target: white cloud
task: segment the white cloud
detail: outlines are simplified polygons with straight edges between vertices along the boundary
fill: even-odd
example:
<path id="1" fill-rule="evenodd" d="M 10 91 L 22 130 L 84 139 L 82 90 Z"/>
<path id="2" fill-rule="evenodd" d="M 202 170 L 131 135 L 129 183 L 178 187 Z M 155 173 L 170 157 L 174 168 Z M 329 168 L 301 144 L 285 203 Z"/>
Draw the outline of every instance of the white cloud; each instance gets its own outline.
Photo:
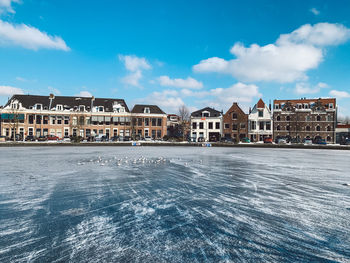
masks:
<path id="1" fill-rule="evenodd" d="M 158 80 L 161 86 L 175 87 L 179 88 L 194 89 L 200 89 L 203 87 L 203 83 L 196 80 L 196 79 L 189 77 L 187 79 L 183 79 L 179 78 L 171 79 L 167 76 L 161 76 L 156 80 Z"/>
<path id="2" fill-rule="evenodd" d="M 24 93 L 22 89 L 10 86 L 0 86 L 0 96 L 11 96 L 15 94 L 24 94 Z"/>
<path id="3" fill-rule="evenodd" d="M 128 85 L 139 87 L 141 87 L 139 81 L 142 77 L 142 74 L 140 70 L 137 71 L 126 76 L 122 78 L 122 82 Z"/>
<path id="4" fill-rule="evenodd" d="M 81 92 L 75 95 L 78 97 L 92 97 L 93 95 L 88 91 L 79 91 Z"/>
<path id="5" fill-rule="evenodd" d="M 349 98 L 350 98 L 350 93 L 349 93 L 345 91 L 331 90 L 329 93 L 330 96 L 335 97 L 338 99 Z"/>
<path id="6" fill-rule="evenodd" d="M 142 87 L 139 82 L 141 79 L 143 75 L 142 74 L 142 70 L 148 70 L 152 68 L 151 66 L 145 58 L 140 58 L 134 55 L 118 55 L 119 60 L 123 62 L 126 69 L 127 70 L 131 72 L 132 73 L 128 75 L 123 78 L 122 77 L 122 82 L 126 84 L 131 86 Z"/>
<path id="7" fill-rule="evenodd" d="M 316 15 L 316 16 L 320 14 L 320 11 L 319 10 L 315 8 L 311 8 L 310 11 L 311 12 L 315 15 Z"/>
<path id="8" fill-rule="evenodd" d="M 15 13 L 14 9 L 12 7 L 12 3 L 20 3 L 20 1 L 18 0 L 0 0 L 0 14 L 7 13 L 7 12 L 10 13 Z"/>
<path id="9" fill-rule="evenodd" d="M 174 90 L 165 90 L 161 92 L 154 92 L 152 93 L 148 96 L 144 98 L 136 100 L 137 103 L 144 103 L 155 104 L 155 103 L 164 111 L 168 113 L 177 113 L 180 106 L 185 104 L 181 97 L 180 97 L 178 92 Z"/>
<path id="10" fill-rule="evenodd" d="M 203 60 L 198 64 L 193 66 L 193 71 L 202 73 L 213 72 L 226 74 L 230 74 L 239 80 L 248 81 L 273 81 L 281 83 L 286 83 L 301 80 L 303 81 L 307 79 L 306 71 L 317 68 L 323 59 L 323 47 L 327 46 L 340 44 L 348 40 L 350 35 L 349 29 L 339 24 L 320 23 L 313 26 L 309 25 L 304 25 L 291 33 L 280 35 L 276 43 L 260 46 L 256 44 L 246 47 L 240 43 L 235 43 L 230 52 L 237 58 L 229 60 L 214 57 Z"/>
<path id="11" fill-rule="evenodd" d="M 124 62 L 124 64 L 127 70 L 132 72 L 136 72 L 136 71 L 145 69 L 146 70 L 151 69 L 151 65 L 149 64 L 145 58 L 140 58 L 134 55 L 120 55 L 118 56 L 120 61 Z"/>
<path id="12" fill-rule="evenodd" d="M 314 86 L 311 86 L 310 84 L 303 82 L 299 83 L 297 83 L 295 89 L 295 93 L 300 95 L 307 94 L 315 94 L 320 92 L 322 88 L 329 88 L 329 86 L 325 83 L 323 83 L 321 82 Z"/>
<path id="13" fill-rule="evenodd" d="M 0 20 L 0 45 L 4 46 L 15 45 L 20 46 L 24 48 L 35 50 L 42 49 L 55 49 L 60 50 L 69 51 L 70 49 L 62 38 L 57 36 L 51 36 L 46 33 L 41 31 L 34 27 L 23 24 L 16 25 Z"/>

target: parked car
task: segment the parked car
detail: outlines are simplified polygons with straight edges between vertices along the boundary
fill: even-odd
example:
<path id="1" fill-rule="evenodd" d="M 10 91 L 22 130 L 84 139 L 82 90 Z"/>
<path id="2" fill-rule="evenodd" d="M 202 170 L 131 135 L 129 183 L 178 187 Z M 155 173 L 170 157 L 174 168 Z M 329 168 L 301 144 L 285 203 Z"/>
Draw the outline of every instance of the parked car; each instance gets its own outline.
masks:
<path id="1" fill-rule="evenodd" d="M 39 141 L 47 141 L 47 137 L 45 136 L 40 136 L 36 139 Z"/>
<path id="2" fill-rule="evenodd" d="M 145 141 L 152 141 L 152 137 L 148 136 L 145 136 Z"/>
<path id="3" fill-rule="evenodd" d="M 63 142 L 71 142 L 71 140 L 70 136 L 64 136 L 63 138 Z"/>
<path id="4" fill-rule="evenodd" d="M 131 137 L 129 136 L 124 136 L 123 141 L 130 141 L 131 139 Z"/>
<path id="5" fill-rule="evenodd" d="M 111 139 L 109 140 L 114 142 L 119 140 L 119 136 L 114 136 L 110 138 Z"/>
<path id="6" fill-rule="evenodd" d="M 305 139 L 304 141 L 304 145 L 312 145 L 312 140 L 310 139 Z"/>
<path id="7" fill-rule="evenodd" d="M 199 137 L 198 140 L 198 142 L 205 142 L 205 138 L 203 137 Z"/>
<path id="8" fill-rule="evenodd" d="M 98 142 L 103 142 L 107 141 L 107 137 L 105 135 L 99 134 L 101 135 L 97 135 L 95 138 L 95 141 Z"/>
<path id="9" fill-rule="evenodd" d="M 233 139 L 230 137 L 221 137 L 220 140 L 220 142 L 229 143 L 229 142 L 233 142 Z"/>
<path id="10" fill-rule="evenodd" d="M 245 137 L 241 139 L 241 142 L 244 143 L 250 143 L 250 139 L 247 137 Z"/>
<path id="11" fill-rule="evenodd" d="M 266 137 L 265 139 L 264 137 L 264 141 L 263 139 L 264 143 L 268 143 L 272 144 L 273 143 L 273 139 L 270 137 Z"/>
<path id="12" fill-rule="evenodd" d="M 36 138 L 32 135 L 28 135 L 25 139 L 25 141 L 36 141 Z"/>
<path id="13" fill-rule="evenodd" d="M 327 145 L 327 141 L 326 143 L 325 139 L 318 139 L 314 141 L 315 144 L 322 145 Z"/>
<path id="14" fill-rule="evenodd" d="M 54 135 L 48 135 L 47 138 L 48 141 L 58 141 L 59 139 L 60 138 Z"/>
<path id="15" fill-rule="evenodd" d="M 287 140 L 284 138 L 279 138 L 277 142 L 279 144 L 287 144 Z"/>

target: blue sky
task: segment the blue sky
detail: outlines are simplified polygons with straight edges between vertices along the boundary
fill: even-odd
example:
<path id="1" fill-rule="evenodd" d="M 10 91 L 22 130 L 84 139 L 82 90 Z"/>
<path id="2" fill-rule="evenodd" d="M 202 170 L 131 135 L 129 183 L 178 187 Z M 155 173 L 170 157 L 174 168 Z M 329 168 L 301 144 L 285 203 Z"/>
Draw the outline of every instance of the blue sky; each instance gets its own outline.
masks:
<path id="1" fill-rule="evenodd" d="M 350 116 L 350 23 L 349 19 L 350 5 L 348 1 L 140 1 L 0 0 L 0 104 L 4 104 L 13 93 L 71 95 L 124 98 L 130 107 L 136 103 L 146 103 L 157 104 L 168 113 L 176 113 L 179 106 L 184 103 L 192 110 L 207 106 L 226 111 L 235 100 L 246 110 L 261 97 L 266 100 L 294 98 L 337 97 L 340 115 Z"/>

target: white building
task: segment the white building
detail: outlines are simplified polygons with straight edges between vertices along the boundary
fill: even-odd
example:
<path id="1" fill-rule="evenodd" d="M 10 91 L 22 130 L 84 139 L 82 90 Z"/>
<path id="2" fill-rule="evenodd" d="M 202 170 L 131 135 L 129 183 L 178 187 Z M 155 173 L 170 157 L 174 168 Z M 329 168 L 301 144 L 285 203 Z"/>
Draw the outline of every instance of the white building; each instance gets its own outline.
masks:
<path id="1" fill-rule="evenodd" d="M 222 123 L 223 117 L 222 112 L 216 110 L 208 107 L 191 113 L 191 137 L 193 141 L 202 141 L 200 140 L 209 141 L 219 141 L 222 133 Z M 198 140 L 202 137 L 203 139 Z"/>
<path id="2" fill-rule="evenodd" d="M 271 111 L 269 107 L 264 103 L 262 99 L 260 99 L 256 105 L 255 103 L 255 105 L 251 111 L 248 116 L 248 132 L 250 140 L 253 142 L 263 141 L 265 137 L 272 137 L 273 134 L 272 123 L 273 120 Z"/>

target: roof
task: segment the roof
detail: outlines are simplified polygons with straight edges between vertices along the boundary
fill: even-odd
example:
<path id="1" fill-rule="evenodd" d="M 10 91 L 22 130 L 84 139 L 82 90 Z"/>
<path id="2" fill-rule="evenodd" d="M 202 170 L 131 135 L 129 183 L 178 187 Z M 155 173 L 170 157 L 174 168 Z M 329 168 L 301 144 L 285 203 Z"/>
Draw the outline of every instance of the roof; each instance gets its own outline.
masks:
<path id="1" fill-rule="evenodd" d="M 323 104 L 326 104 L 333 103 L 335 106 L 336 100 L 335 98 L 316 98 L 314 99 L 304 99 L 280 100 L 274 100 L 274 104 L 278 104 L 285 103 L 288 101 L 293 105 L 301 103 L 313 103 L 319 101 Z"/>
<path id="2" fill-rule="evenodd" d="M 256 103 L 257 108 L 264 108 L 265 106 L 265 104 L 261 98 L 260 98 L 257 104 Z"/>
<path id="3" fill-rule="evenodd" d="M 153 114 L 166 114 L 165 112 L 160 109 L 157 105 L 146 105 L 136 104 L 133 108 L 131 112 L 134 113 L 144 113 L 144 109 L 148 107 L 150 109 L 150 113 Z"/>
<path id="4" fill-rule="evenodd" d="M 207 111 L 210 113 L 210 117 L 218 117 L 222 115 L 221 112 L 209 107 L 206 107 L 202 109 L 191 113 L 191 116 L 194 117 L 202 117 L 202 112 Z"/>
<path id="5" fill-rule="evenodd" d="M 237 112 L 237 111 L 243 115 L 249 116 L 240 108 L 240 107 L 237 102 L 234 102 L 232 106 L 229 108 L 225 114 L 225 115 L 230 114 L 233 112 Z"/>
<path id="6" fill-rule="evenodd" d="M 87 97 L 65 96 L 53 96 L 51 107 L 52 108 L 56 107 L 56 105 L 60 105 L 67 106 L 71 108 L 82 105 L 86 107 L 91 107 L 92 97 Z M 5 105 L 7 106 L 11 100 L 16 99 L 23 105 L 21 106 L 28 109 L 36 104 L 42 104 L 44 109 L 45 107 L 49 108 L 50 102 L 50 96 L 28 95 L 20 95 L 16 94 L 18 95 L 13 95 L 9 102 Z M 113 106 L 114 102 L 118 102 L 121 106 L 125 107 L 125 112 L 130 112 L 124 100 L 122 99 L 100 98 L 95 98 L 93 102 L 93 106 L 103 106 L 106 112 L 113 112 Z"/>

